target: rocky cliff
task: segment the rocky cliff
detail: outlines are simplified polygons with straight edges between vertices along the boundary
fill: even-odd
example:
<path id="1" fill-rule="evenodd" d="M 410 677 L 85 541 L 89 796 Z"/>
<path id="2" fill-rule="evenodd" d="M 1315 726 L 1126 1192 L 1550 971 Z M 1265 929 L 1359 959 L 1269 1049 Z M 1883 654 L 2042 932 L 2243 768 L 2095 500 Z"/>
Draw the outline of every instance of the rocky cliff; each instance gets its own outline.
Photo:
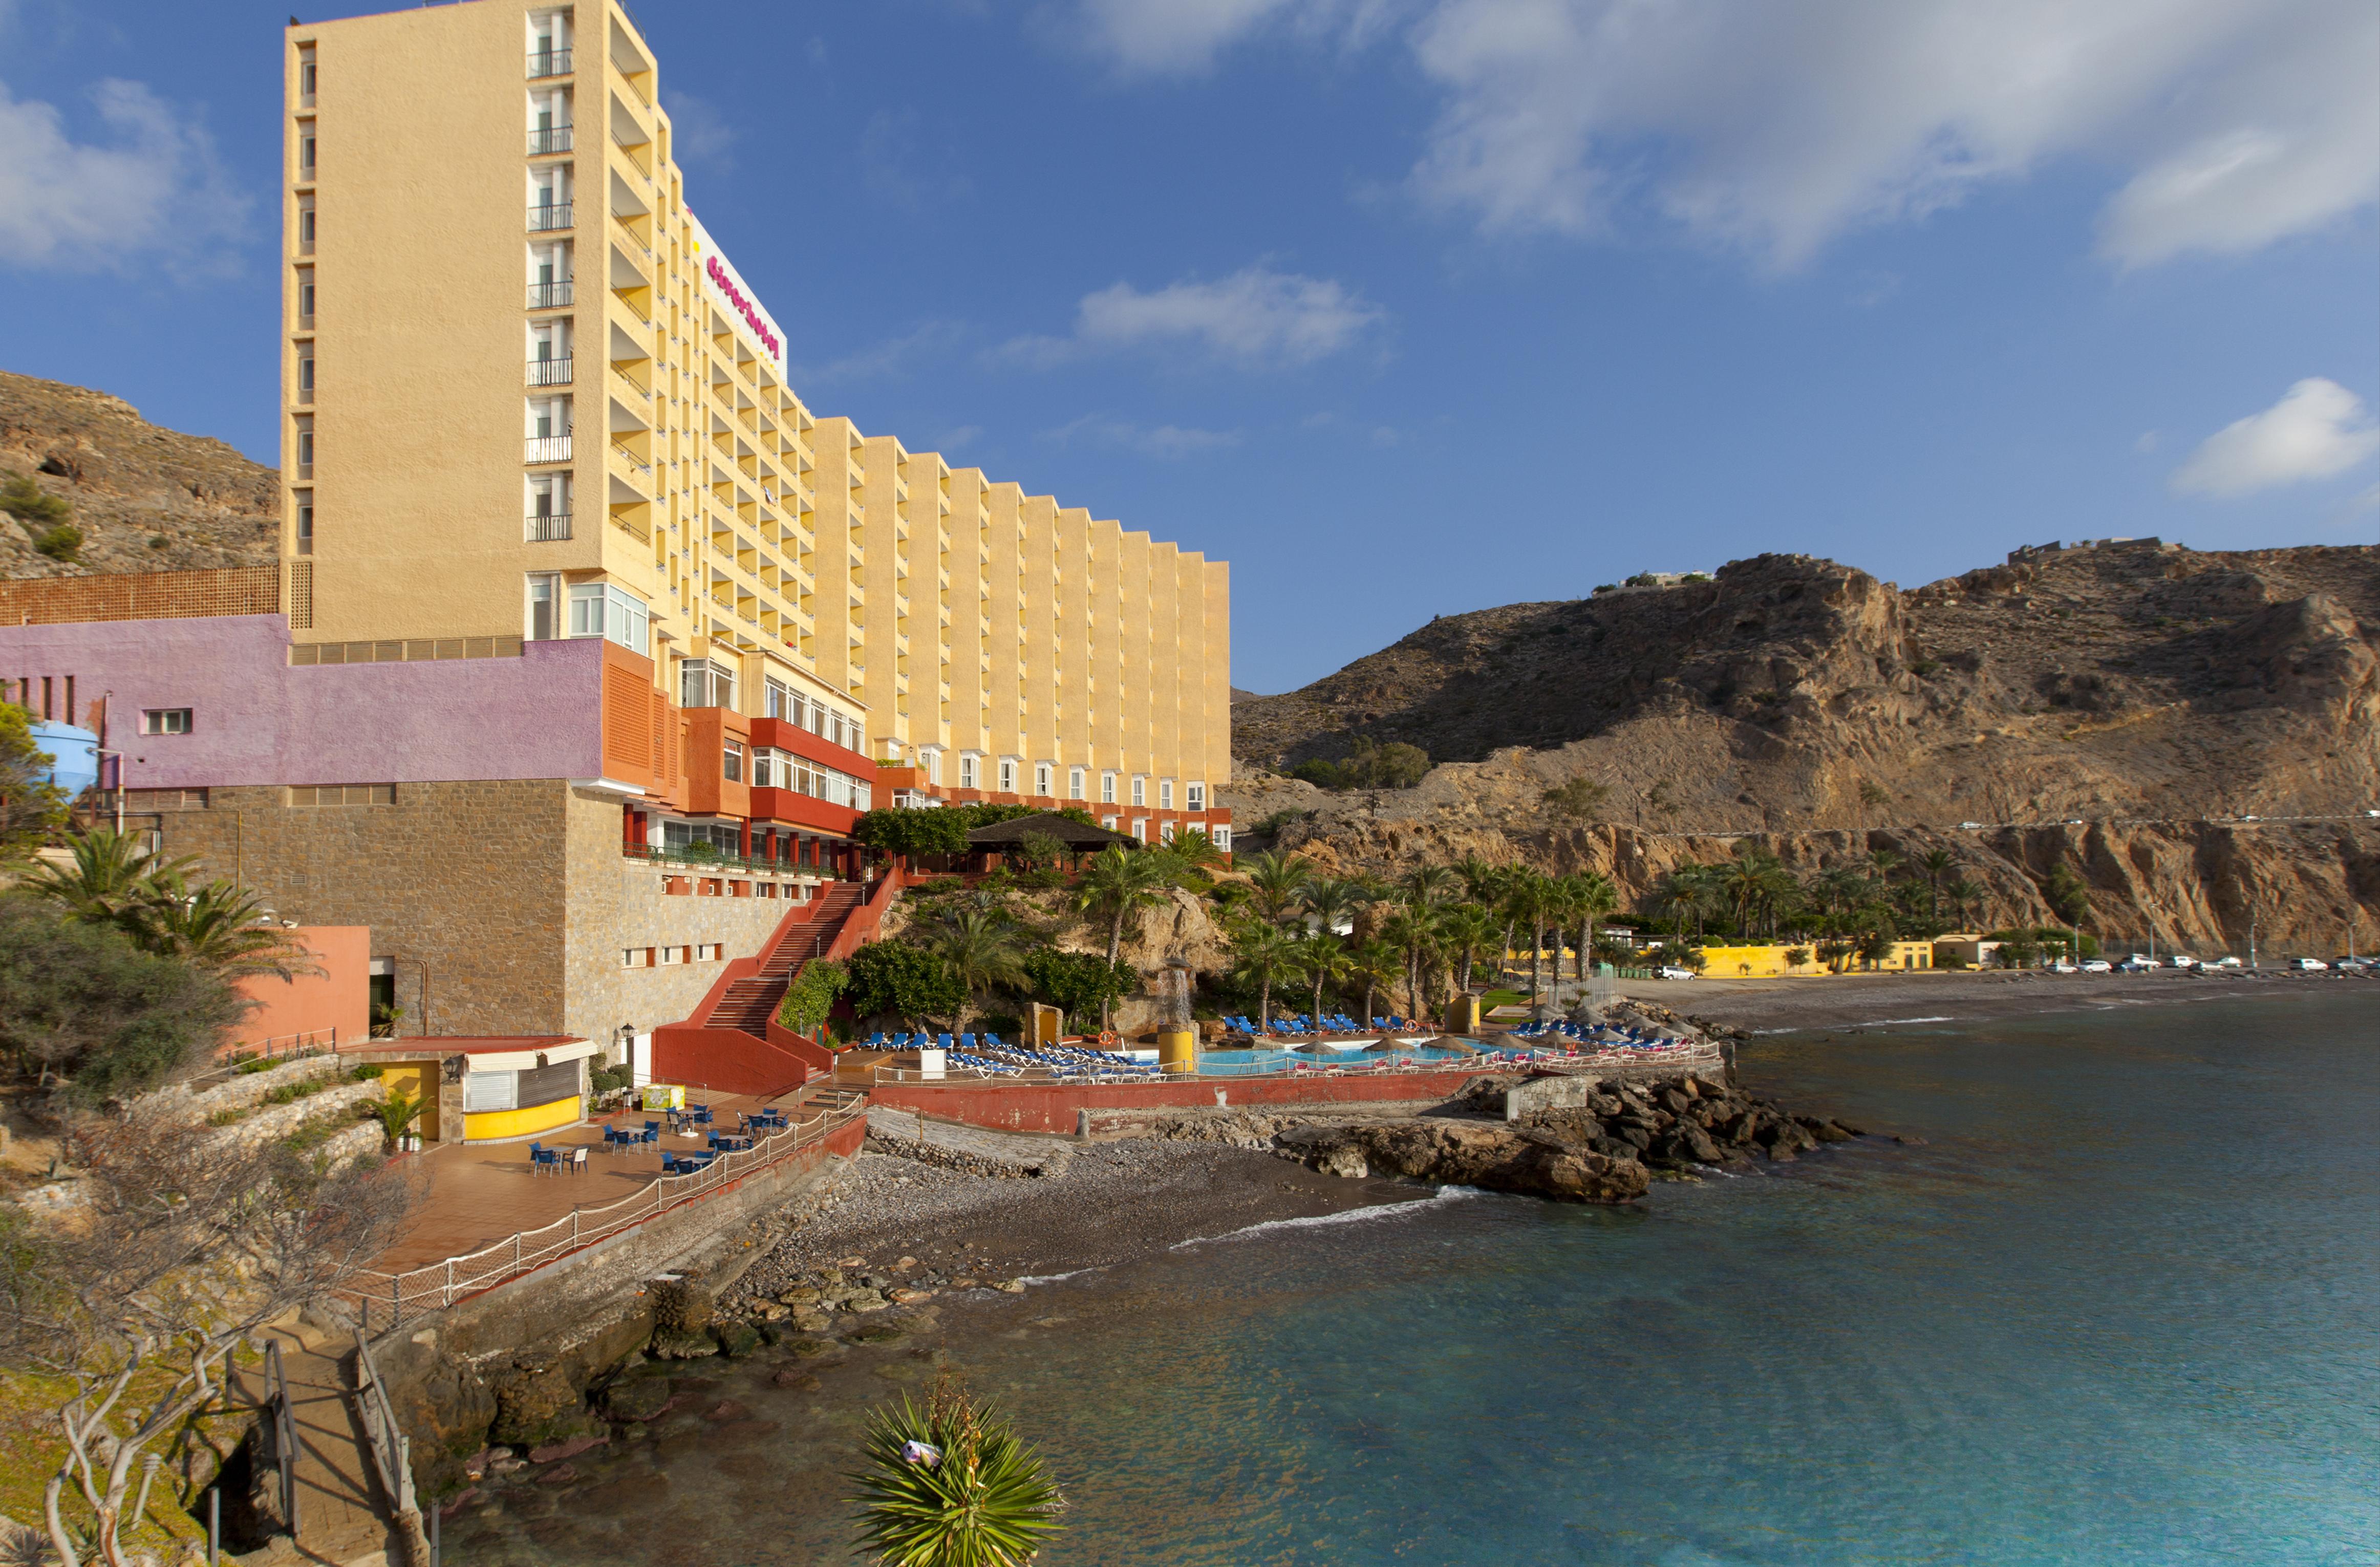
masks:
<path id="1" fill-rule="evenodd" d="M 35 551 L 30 533 L 12 517 L 0 513 L 0 577 L 19 577 L 271 565 L 278 552 L 279 480 L 277 470 L 254 464 L 220 441 L 178 433 L 149 423 L 131 406 L 104 393 L 0 370 L 0 477 L 30 475 L 41 490 L 67 501 L 85 541 L 74 560 L 57 560 Z"/>
<path id="2" fill-rule="evenodd" d="M 1243 831 L 1271 819 L 1276 841 L 1337 865 L 1375 869 L 1468 854 L 1604 869 L 1633 896 L 1681 861 L 1718 859 L 1751 834 L 1803 869 L 1882 847 L 1912 856 L 1945 847 L 1986 892 L 1992 923 L 2046 916 L 2039 883 L 2061 857 L 2086 877 L 2101 928 L 2211 946 L 2244 943 L 2252 918 L 2262 935 L 2329 950 L 2362 908 L 2365 945 L 2380 934 L 2380 551 L 2367 545 L 2211 554 L 2143 541 L 2019 552 L 2009 563 L 1907 592 L 1833 562 L 1779 554 L 1730 564 L 1713 580 L 1449 616 L 1301 691 L 1234 704 L 1234 745 L 1244 771 L 1227 799 Z M 1441 762 L 1415 790 L 1329 795 L 1269 771 L 1309 757 L 1343 755 L 1359 738 L 1418 744 Z M 1545 792 L 1585 779 L 1582 810 L 1557 812 Z"/>

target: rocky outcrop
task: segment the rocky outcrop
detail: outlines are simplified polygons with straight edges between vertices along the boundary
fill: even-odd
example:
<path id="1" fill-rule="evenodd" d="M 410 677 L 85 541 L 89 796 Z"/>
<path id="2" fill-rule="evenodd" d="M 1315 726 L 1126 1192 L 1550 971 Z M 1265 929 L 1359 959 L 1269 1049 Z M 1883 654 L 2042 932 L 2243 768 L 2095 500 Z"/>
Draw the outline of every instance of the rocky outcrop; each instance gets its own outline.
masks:
<path id="1" fill-rule="evenodd" d="M 55 560 L 33 550 L 30 535 L 11 517 L 0 514 L 0 577 L 19 577 L 273 565 L 278 555 L 280 499 L 277 470 L 252 462 L 221 441 L 185 434 L 149 423 L 129 405 L 104 393 L 0 370 L 0 475 L 30 476 L 39 488 L 69 503 L 85 541 L 74 562 Z"/>
<path id="2" fill-rule="evenodd" d="M 2207 554 L 2142 540 L 2085 549 L 2022 551 L 2008 564 L 1906 592 L 1836 563 L 1783 554 L 1730 564 L 1714 579 L 1449 616 L 1301 691 L 1234 704 L 1234 745 L 1243 769 L 1225 798 L 1248 845 L 1293 847 L 1336 870 L 1381 871 L 1463 856 L 1606 870 L 1633 898 L 1675 864 L 1720 858 L 1751 835 L 1801 866 L 1946 848 L 1986 894 L 1970 921 L 1990 927 L 2047 917 L 2040 882 L 2058 856 L 2088 868 L 2098 929 L 2216 949 L 2243 944 L 2252 909 L 2266 935 L 2300 923 L 2309 951 L 2338 940 L 2353 906 L 2380 918 L 2380 823 L 2362 815 L 2380 796 L 2380 549 L 2361 545 Z M 1269 770 L 1345 752 L 1358 739 L 1416 743 L 1441 761 L 1415 789 L 1329 794 Z M 1547 789 L 1582 777 L 1605 791 L 1581 818 L 1555 814 Z"/>
<path id="3" fill-rule="evenodd" d="M 1616 1158 L 1585 1148 L 1548 1131 L 1463 1121 L 1426 1119 L 1302 1126 L 1279 1135 L 1277 1149 L 1325 1173 L 1355 1178 L 1377 1173 L 1582 1203 L 1622 1203 L 1641 1197 L 1649 1187 L 1649 1172 L 1632 1157 Z"/>

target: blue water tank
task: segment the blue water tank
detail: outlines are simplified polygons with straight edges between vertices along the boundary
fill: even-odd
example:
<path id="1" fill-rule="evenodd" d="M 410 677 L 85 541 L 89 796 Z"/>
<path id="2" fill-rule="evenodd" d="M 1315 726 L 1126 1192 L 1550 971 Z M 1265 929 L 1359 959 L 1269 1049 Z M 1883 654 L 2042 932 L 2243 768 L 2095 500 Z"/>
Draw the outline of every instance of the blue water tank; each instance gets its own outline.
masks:
<path id="1" fill-rule="evenodd" d="M 70 800 L 99 783 L 98 735 L 93 731 L 56 721 L 36 720 L 30 725 L 33 746 L 55 759 L 48 776 Z"/>

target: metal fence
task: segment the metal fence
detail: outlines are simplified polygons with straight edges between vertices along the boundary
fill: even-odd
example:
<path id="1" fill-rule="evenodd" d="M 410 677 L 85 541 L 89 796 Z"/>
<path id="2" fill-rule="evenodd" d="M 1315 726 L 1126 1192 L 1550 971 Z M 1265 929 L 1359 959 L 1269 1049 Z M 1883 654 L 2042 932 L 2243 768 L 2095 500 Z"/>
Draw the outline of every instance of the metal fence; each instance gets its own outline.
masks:
<path id="1" fill-rule="evenodd" d="M 864 1112 L 865 1095 L 856 1090 L 823 1090 L 805 1108 L 817 1111 L 759 1139 L 749 1151 L 722 1155 L 693 1174 L 659 1176 L 643 1190 L 601 1208 L 577 1209 L 544 1227 L 518 1233 L 490 1246 L 395 1274 L 367 1270 L 341 1293 L 357 1303 L 363 1330 L 370 1333 L 396 1327 L 409 1318 L 442 1309 L 621 1233 L 692 1201 L 737 1185 L 743 1179 L 809 1147 Z"/>

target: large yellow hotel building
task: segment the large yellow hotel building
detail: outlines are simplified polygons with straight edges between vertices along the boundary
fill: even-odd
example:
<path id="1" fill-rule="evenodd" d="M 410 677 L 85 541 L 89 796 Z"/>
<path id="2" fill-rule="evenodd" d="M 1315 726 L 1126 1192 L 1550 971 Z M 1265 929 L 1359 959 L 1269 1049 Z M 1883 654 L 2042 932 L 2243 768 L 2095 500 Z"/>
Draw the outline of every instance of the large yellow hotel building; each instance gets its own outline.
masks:
<path id="1" fill-rule="evenodd" d="M 650 43 L 619 5 L 468 1 L 287 29 L 285 569 L 293 662 L 407 659 L 578 637 L 605 639 L 603 775 L 629 803 L 629 834 L 767 828 L 771 735 L 796 725 L 825 740 L 809 760 L 862 753 L 873 775 L 834 784 L 852 806 L 984 799 L 1083 805 L 1110 825 L 1153 840 L 1192 824 L 1230 844 L 1216 793 L 1229 779 L 1228 565 L 808 409 L 788 382 L 789 334 L 689 206 Z"/>

